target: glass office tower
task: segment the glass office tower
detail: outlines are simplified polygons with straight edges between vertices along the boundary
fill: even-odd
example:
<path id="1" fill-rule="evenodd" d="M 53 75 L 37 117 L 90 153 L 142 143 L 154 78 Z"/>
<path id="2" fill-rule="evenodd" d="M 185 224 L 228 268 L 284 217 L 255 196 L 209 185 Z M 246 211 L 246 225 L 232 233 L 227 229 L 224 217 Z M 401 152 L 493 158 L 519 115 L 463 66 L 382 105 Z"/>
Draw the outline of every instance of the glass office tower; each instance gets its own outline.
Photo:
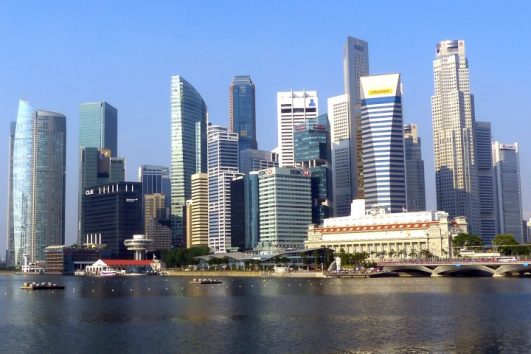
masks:
<path id="1" fill-rule="evenodd" d="M 47 246 L 56 245 L 63 245 L 65 240 L 65 181 L 66 159 L 66 117 L 58 113 L 38 110 L 35 115 L 33 134 L 34 151 L 32 168 L 33 174 L 32 222 L 31 233 L 31 246 L 30 257 L 31 261 L 44 260 L 44 250 Z"/>
<path id="2" fill-rule="evenodd" d="M 23 261 L 23 254 L 29 254 L 30 250 L 31 220 L 32 177 L 33 137 L 33 120 L 34 112 L 28 101 L 20 100 L 19 103 L 13 147 L 13 183 L 12 187 L 13 209 L 13 227 L 14 249 L 15 265 L 21 265 Z"/>
<path id="3" fill-rule="evenodd" d="M 256 132 L 256 120 L 255 97 L 255 86 L 248 75 L 242 76 L 235 76 L 230 86 L 229 95 L 229 131 L 238 133 L 239 139 L 239 150 L 242 151 L 248 149 L 257 149 Z"/>
<path id="4" fill-rule="evenodd" d="M 23 261 L 23 255 L 27 254 L 31 263 L 44 259 L 44 248 L 51 245 L 64 244 L 65 200 L 66 125 L 66 117 L 62 114 L 45 111 L 34 112 L 28 102 L 20 100 L 13 144 L 12 167 L 12 181 L 10 193 L 12 200 L 12 218 L 8 219 L 13 229 L 13 265 L 21 265 Z"/>
<path id="5" fill-rule="evenodd" d="M 79 147 L 92 147 L 111 150 L 111 156 L 114 157 L 118 155 L 117 146 L 117 109 L 105 101 L 86 103 L 80 105 L 79 136 Z"/>
<path id="6" fill-rule="evenodd" d="M 207 106 L 197 90 L 181 76 L 172 76 L 171 83 L 171 209 L 172 241 L 175 246 L 183 246 L 185 242 L 185 216 L 186 200 L 191 199 L 191 176 L 196 173 L 207 172 Z"/>

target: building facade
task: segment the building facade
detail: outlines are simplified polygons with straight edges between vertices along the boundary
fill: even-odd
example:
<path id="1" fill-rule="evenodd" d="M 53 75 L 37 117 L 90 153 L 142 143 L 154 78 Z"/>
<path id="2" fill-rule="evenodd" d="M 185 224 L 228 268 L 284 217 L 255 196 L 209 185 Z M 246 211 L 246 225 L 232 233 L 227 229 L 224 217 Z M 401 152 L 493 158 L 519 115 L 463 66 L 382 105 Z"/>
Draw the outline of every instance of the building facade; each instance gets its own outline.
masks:
<path id="1" fill-rule="evenodd" d="M 87 235 L 98 235 L 99 243 L 104 244 L 111 257 L 125 259 L 132 258 L 132 253 L 127 250 L 124 244 L 124 241 L 133 237 L 134 234 L 143 234 L 142 197 L 142 184 L 137 182 L 119 182 L 94 186 L 86 188 L 83 193 L 82 204 L 83 217 L 85 221 L 84 228 L 84 240 Z"/>
<path id="2" fill-rule="evenodd" d="M 396 213 L 388 213 L 382 208 L 377 208 L 366 210 L 364 200 L 355 200 L 352 204 L 352 212 L 350 216 L 325 219 L 323 226 L 311 225 L 308 230 L 308 239 L 305 243 L 305 248 L 315 248 L 324 247 L 334 249 L 337 253 L 342 249 L 347 253 L 357 253 L 366 252 L 371 259 L 398 258 L 415 258 L 430 255 L 441 257 L 448 257 L 452 255 L 451 239 L 460 233 L 467 233 L 467 224 L 464 218 L 449 219 L 447 213 L 438 211 L 433 212 L 429 211 Z"/>
<path id="3" fill-rule="evenodd" d="M 209 218 L 208 209 L 209 204 L 208 185 L 208 173 L 199 173 L 192 175 L 191 180 L 192 185 L 191 224 L 191 243 L 188 247 L 199 246 L 208 246 L 208 216 Z"/>
<path id="4" fill-rule="evenodd" d="M 350 205 L 357 191 L 357 182 L 359 178 L 355 169 L 356 153 L 354 149 L 354 145 L 351 145 L 350 103 L 348 94 L 333 97 L 328 99 L 328 114 L 330 123 L 332 162 L 334 213 L 337 216 L 347 216 L 350 212 Z"/>
<path id="5" fill-rule="evenodd" d="M 256 132 L 256 120 L 255 97 L 255 86 L 251 79 L 248 75 L 234 77 L 230 86 L 229 93 L 229 130 L 238 134 L 239 138 L 239 150 L 243 151 L 247 149 L 257 149 Z"/>
<path id="6" fill-rule="evenodd" d="M 10 265 L 21 265 L 23 261 L 23 255 L 27 254 L 30 262 L 44 261 L 44 249 L 49 245 L 64 244 L 65 232 L 65 181 L 66 159 L 66 118 L 63 114 L 39 110 L 35 112 L 28 102 L 20 100 L 17 118 L 12 144 L 9 178 L 8 233 L 12 228 L 12 233 L 8 234 Z"/>
<path id="7" fill-rule="evenodd" d="M 32 208 L 31 245 L 30 257 L 31 261 L 43 260 L 45 247 L 53 245 L 63 245 L 65 241 L 65 190 L 66 162 L 66 117 L 60 113 L 38 110 L 35 115 L 33 130 L 33 141 L 34 151 L 33 155 Z"/>
<path id="8" fill-rule="evenodd" d="M 491 126 L 489 122 L 477 122 L 476 120 L 475 125 L 477 160 L 478 173 L 480 225 L 481 236 L 485 245 L 491 245 L 496 233 L 497 225 L 497 221 L 495 197 L 494 172 L 492 157 L 492 145 Z"/>
<path id="9" fill-rule="evenodd" d="M 164 195 L 166 215 L 168 219 L 170 218 L 171 202 L 171 185 L 169 167 L 154 165 L 141 165 L 138 170 L 138 182 L 142 182 L 142 188 L 144 195 L 155 194 L 160 194 Z"/>
<path id="10" fill-rule="evenodd" d="M 79 110 L 79 179 L 78 212 L 78 243 L 82 243 L 83 227 L 83 214 L 81 209 L 82 201 L 82 194 L 85 188 L 95 185 L 118 181 L 123 181 L 125 178 L 119 175 L 119 165 L 124 165 L 124 160 L 117 157 L 118 136 L 117 132 L 118 120 L 118 113 L 116 108 L 104 101 L 98 101 L 81 104 Z M 115 161 L 114 172 L 114 177 L 111 176 L 111 160 Z"/>
<path id="11" fill-rule="evenodd" d="M 332 216 L 332 196 L 333 192 L 332 185 L 331 157 L 330 128 L 328 116 L 325 114 L 312 119 L 307 119 L 304 124 L 295 126 L 294 138 L 295 150 L 295 162 L 297 166 L 310 172 L 312 180 L 312 223 L 320 224 L 324 218 Z"/>
<path id="12" fill-rule="evenodd" d="M 34 111 L 28 101 L 20 100 L 19 102 L 13 148 L 12 176 L 13 180 L 12 188 L 13 212 L 14 265 L 21 265 L 23 262 L 23 254 L 29 254 L 30 250 L 31 221 L 32 179 L 33 134 L 33 125 Z"/>
<path id="13" fill-rule="evenodd" d="M 384 206 L 390 213 L 403 212 L 407 205 L 406 194 L 402 103 L 400 75 L 395 73 L 388 75 L 378 75 L 362 77 L 361 82 L 362 105 L 361 112 L 361 123 L 363 147 L 363 159 L 364 191 L 366 203 L 371 207 L 375 205 Z"/>
<path id="14" fill-rule="evenodd" d="M 93 147 L 103 149 L 107 149 L 111 151 L 111 156 L 114 157 L 118 156 L 117 144 L 118 140 L 117 130 L 118 118 L 118 113 L 116 108 L 104 101 L 85 103 L 80 105 L 79 118 L 79 147 Z"/>
<path id="15" fill-rule="evenodd" d="M 519 155 L 518 144 L 504 144 L 496 141 L 492 143 L 493 158 L 496 186 L 496 203 L 498 226 L 497 233 L 502 234 L 512 234 L 517 242 L 521 243 L 525 240 L 523 239 L 522 220 L 522 209 L 520 179 Z"/>
<path id="16" fill-rule="evenodd" d="M 257 247 L 260 239 L 259 228 L 259 184 L 257 171 L 253 171 L 248 174 L 236 177 L 231 183 L 231 226 L 232 246 L 241 250 L 251 250 Z"/>
<path id="17" fill-rule="evenodd" d="M 8 208 L 7 231 L 7 240 L 6 261 L 7 266 L 15 266 L 15 249 L 13 217 L 13 155 L 15 136 L 16 126 L 16 122 L 11 122 L 10 125 L 9 148 L 9 156 L 8 179 Z"/>
<path id="18" fill-rule="evenodd" d="M 465 55 L 465 44 L 463 40 L 446 40 L 438 43 L 436 49 L 436 58 L 433 63 L 434 77 L 434 94 L 432 98 L 432 109 L 435 171 L 436 175 L 436 185 L 437 209 L 447 211 L 450 217 L 463 216 L 467 218 L 470 232 L 476 234 L 481 231 L 479 213 L 479 203 L 477 169 L 475 134 L 474 99 L 470 89 L 468 61 Z"/>
<path id="19" fill-rule="evenodd" d="M 171 83 L 171 182 L 171 215 L 172 241 L 174 246 L 184 246 L 185 240 L 185 216 L 186 200 L 191 199 L 191 176 L 196 173 L 207 172 L 207 107 L 203 99 L 197 90 L 181 76 L 172 76 Z"/>
<path id="20" fill-rule="evenodd" d="M 224 252 L 231 247 L 231 201 L 230 197 L 231 193 L 230 189 L 232 180 L 239 175 L 238 170 L 238 134 L 230 132 L 226 128 L 219 126 L 212 125 L 208 127 L 208 184 L 209 206 L 209 239 L 208 244 L 212 252 Z"/>
<path id="21" fill-rule="evenodd" d="M 240 150 L 239 157 L 239 169 L 241 173 L 248 174 L 252 171 L 259 171 L 259 170 L 271 167 L 278 167 L 278 154 L 274 152 L 270 151 L 251 149 L 247 149 L 245 150 Z"/>
<path id="22" fill-rule="evenodd" d="M 407 209 L 409 212 L 418 211 L 426 211 L 426 206 L 425 178 L 424 176 L 424 162 L 422 158 L 421 147 L 421 138 L 419 137 L 416 124 L 406 124 L 404 127 L 404 150 L 405 158 L 406 178 L 407 200 Z"/>
<path id="23" fill-rule="evenodd" d="M 172 245 L 171 240 L 171 236 L 170 221 L 168 217 L 166 198 L 166 194 L 156 193 L 149 194 L 144 194 L 143 197 L 144 233 L 147 239 L 154 240 L 151 249 L 155 251 L 170 249 Z M 142 182 L 142 192 L 144 185 Z"/>
<path id="24" fill-rule="evenodd" d="M 277 92 L 277 99 L 278 135 L 278 146 L 280 150 L 279 157 L 279 166 L 284 167 L 291 167 L 295 166 L 294 155 L 294 127 L 303 124 L 306 119 L 318 117 L 318 99 L 316 91 L 292 91 L 286 92 Z"/>
<path id="25" fill-rule="evenodd" d="M 302 248 L 307 237 L 307 229 L 312 220 L 312 214 L 311 177 L 309 172 L 294 168 L 270 168 L 258 172 L 259 188 L 259 198 L 260 240 L 258 249 L 274 250 L 290 248 Z"/>
<path id="26" fill-rule="evenodd" d="M 357 198 L 363 198 L 364 194 L 363 169 L 362 137 L 361 120 L 361 76 L 369 76 L 369 57 L 368 42 L 348 36 L 345 44 L 343 58 L 344 80 L 344 94 L 348 95 L 349 107 L 349 139 L 350 153 L 351 187 L 352 193 L 351 200 Z"/>
<path id="27" fill-rule="evenodd" d="M 80 147 L 80 154 L 79 186 L 83 189 L 93 186 L 111 183 L 123 182 L 125 179 L 125 159 L 120 157 L 112 157 L 111 150 L 93 147 Z M 83 195 L 81 194 L 80 199 L 79 210 L 78 229 L 79 233 L 78 238 L 78 243 L 82 243 L 83 237 L 86 233 L 84 229 L 84 223 L 81 200 Z"/>

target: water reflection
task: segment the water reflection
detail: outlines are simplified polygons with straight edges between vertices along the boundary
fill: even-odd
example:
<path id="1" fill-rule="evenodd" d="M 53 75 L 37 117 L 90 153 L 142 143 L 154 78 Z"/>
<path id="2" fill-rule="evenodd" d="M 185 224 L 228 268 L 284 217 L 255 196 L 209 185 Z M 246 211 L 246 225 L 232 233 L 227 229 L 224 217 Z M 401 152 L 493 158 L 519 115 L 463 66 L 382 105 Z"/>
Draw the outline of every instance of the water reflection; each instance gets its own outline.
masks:
<path id="1" fill-rule="evenodd" d="M 190 278 L 142 277 L 118 278 L 38 277 L 0 276 L 0 310 L 6 320 L 0 323 L 0 342 L 5 352 L 59 352 L 107 352 L 259 352 L 386 352 L 409 353 L 440 352 L 531 352 L 531 314 L 527 310 L 531 304 L 529 279 L 457 278 L 319 279 L 271 278 L 221 278 L 223 284 L 209 285 L 190 284 Z M 65 291 L 28 292 L 19 289 L 21 282 L 49 280 L 66 284 Z"/>

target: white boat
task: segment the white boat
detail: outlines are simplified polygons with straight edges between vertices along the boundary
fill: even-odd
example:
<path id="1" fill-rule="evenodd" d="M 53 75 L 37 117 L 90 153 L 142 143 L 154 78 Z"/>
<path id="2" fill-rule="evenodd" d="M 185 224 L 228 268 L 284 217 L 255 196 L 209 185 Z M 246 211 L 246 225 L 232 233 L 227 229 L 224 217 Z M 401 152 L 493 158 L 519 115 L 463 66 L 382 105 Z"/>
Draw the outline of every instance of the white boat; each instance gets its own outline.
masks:
<path id="1" fill-rule="evenodd" d="M 115 276 L 119 273 L 115 270 L 102 270 L 99 272 L 99 276 L 106 276 L 104 277 L 111 276 Z"/>
<path id="2" fill-rule="evenodd" d="M 86 272 L 82 270 L 76 270 L 74 273 L 75 276 L 85 276 L 86 274 Z"/>

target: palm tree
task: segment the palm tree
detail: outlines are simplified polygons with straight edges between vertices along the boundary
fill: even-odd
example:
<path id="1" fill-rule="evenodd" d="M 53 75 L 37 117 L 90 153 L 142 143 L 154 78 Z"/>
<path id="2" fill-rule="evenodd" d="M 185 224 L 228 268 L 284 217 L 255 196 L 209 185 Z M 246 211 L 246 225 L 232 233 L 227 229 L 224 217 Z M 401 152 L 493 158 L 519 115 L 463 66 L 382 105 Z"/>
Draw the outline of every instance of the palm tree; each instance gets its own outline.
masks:
<path id="1" fill-rule="evenodd" d="M 394 249 L 391 249 L 388 253 L 388 254 L 392 259 L 393 257 L 396 252 L 395 253 Z"/>

